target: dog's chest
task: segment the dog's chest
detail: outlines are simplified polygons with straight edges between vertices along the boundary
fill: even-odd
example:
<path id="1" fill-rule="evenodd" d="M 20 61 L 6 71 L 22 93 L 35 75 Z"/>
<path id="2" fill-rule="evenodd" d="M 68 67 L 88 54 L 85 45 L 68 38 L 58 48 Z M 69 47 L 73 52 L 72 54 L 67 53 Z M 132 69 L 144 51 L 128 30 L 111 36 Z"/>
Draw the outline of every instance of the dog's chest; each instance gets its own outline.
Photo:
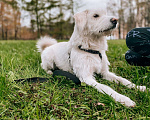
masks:
<path id="1" fill-rule="evenodd" d="M 71 66 L 76 69 L 79 69 L 92 72 L 99 73 L 101 72 L 102 64 L 102 59 L 99 54 L 94 54 L 79 50 L 80 49 L 72 49 L 70 56 L 71 62 Z"/>

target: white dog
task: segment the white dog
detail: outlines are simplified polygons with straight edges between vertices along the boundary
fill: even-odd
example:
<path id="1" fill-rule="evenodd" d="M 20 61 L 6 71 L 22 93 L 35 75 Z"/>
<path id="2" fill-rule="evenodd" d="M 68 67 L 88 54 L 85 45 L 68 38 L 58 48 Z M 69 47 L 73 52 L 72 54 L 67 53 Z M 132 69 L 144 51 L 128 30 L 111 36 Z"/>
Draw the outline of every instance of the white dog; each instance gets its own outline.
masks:
<path id="1" fill-rule="evenodd" d="M 105 52 L 107 49 L 107 42 L 105 38 L 105 36 L 110 34 L 113 28 L 114 29 L 115 28 L 117 23 L 117 19 L 116 19 L 111 16 L 107 16 L 105 12 L 106 11 L 98 10 L 87 10 L 82 12 L 81 12 L 74 15 L 75 21 L 75 26 L 74 31 L 71 37 L 69 42 L 63 42 L 59 43 L 54 39 L 46 37 L 41 38 L 38 42 L 37 45 L 38 50 L 41 52 L 41 57 L 42 61 L 41 65 L 43 69 L 47 71 L 48 74 L 52 74 L 52 70 L 55 70 L 56 67 L 64 71 L 67 71 L 74 74 L 78 77 L 80 81 L 85 83 L 88 85 L 92 86 L 98 90 L 100 92 L 105 93 L 109 95 L 122 104 L 133 107 L 136 105 L 131 99 L 125 96 L 118 93 L 109 87 L 103 84 L 98 83 L 95 79 L 93 73 L 101 74 L 105 80 L 114 81 L 117 83 L 119 82 L 126 86 L 130 88 L 137 88 L 141 90 L 142 91 L 146 90 L 146 86 L 137 86 L 129 81 L 121 77 L 116 76 L 114 73 L 109 72 L 109 64 L 110 64 L 108 60 Z"/>

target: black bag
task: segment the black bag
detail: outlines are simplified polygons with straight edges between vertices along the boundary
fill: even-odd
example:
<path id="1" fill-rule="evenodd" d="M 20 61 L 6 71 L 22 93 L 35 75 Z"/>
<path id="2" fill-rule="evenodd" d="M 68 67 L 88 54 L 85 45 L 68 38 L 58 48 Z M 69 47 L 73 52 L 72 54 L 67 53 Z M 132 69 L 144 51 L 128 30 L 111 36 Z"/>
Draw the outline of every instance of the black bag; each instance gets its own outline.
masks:
<path id="1" fill-rule="evenodd" d="M 150 66 L 150 58 L 145 57 L 137 53 L 130 50 L 128 50 L 125 55 L 125 58 L 127 62 L 131 65 L 140 66 Z"/>
<path id="2" fill-rule="evenodd" d="M 146 27 L 142 28 L 135 28 L 133 29 L 129 32 L 128 33 L 126 37 L 126 43 L 128 47 L 130 50 L 126 52 L 125 58 L 128 63 L 132 65 L 143 66 L 150 66 L 150 27 Z"/>

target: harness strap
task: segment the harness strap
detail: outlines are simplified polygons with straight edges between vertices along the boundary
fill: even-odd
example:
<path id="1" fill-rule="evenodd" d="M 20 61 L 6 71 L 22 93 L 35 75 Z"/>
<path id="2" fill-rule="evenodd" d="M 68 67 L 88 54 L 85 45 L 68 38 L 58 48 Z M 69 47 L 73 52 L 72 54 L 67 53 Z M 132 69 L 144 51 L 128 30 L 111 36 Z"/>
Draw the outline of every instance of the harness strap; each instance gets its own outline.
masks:
<path id="1" fill-rule="evenodd" d="M 89 49 L 85 49 L 81 48 L 81 45 L 77 47 L 79 48 L 79 49 L 86 52 L 93 54 L 98 54 L 101 60 L 102 60 L 102 54 L 98 51 Z"/>

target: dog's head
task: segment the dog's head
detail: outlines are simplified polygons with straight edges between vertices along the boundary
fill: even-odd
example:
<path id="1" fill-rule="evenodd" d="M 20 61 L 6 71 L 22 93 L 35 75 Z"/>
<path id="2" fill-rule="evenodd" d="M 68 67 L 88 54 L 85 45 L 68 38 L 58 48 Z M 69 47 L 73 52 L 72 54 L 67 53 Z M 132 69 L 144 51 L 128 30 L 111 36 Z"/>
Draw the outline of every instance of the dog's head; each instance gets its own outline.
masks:
<path id="1" fill-rule="evenodd" d="M 82 33 L 93 35 L 100 36 L 110 34 L 111 31 L 116 27 L 118 19 L 115 18 L 111 16 L 107 16 L 105 11 L 99 10 L 85 10 L 85 11 L 78 13 L 74 15 L 75 20 L 75 24 L 78 31 Z"/>

